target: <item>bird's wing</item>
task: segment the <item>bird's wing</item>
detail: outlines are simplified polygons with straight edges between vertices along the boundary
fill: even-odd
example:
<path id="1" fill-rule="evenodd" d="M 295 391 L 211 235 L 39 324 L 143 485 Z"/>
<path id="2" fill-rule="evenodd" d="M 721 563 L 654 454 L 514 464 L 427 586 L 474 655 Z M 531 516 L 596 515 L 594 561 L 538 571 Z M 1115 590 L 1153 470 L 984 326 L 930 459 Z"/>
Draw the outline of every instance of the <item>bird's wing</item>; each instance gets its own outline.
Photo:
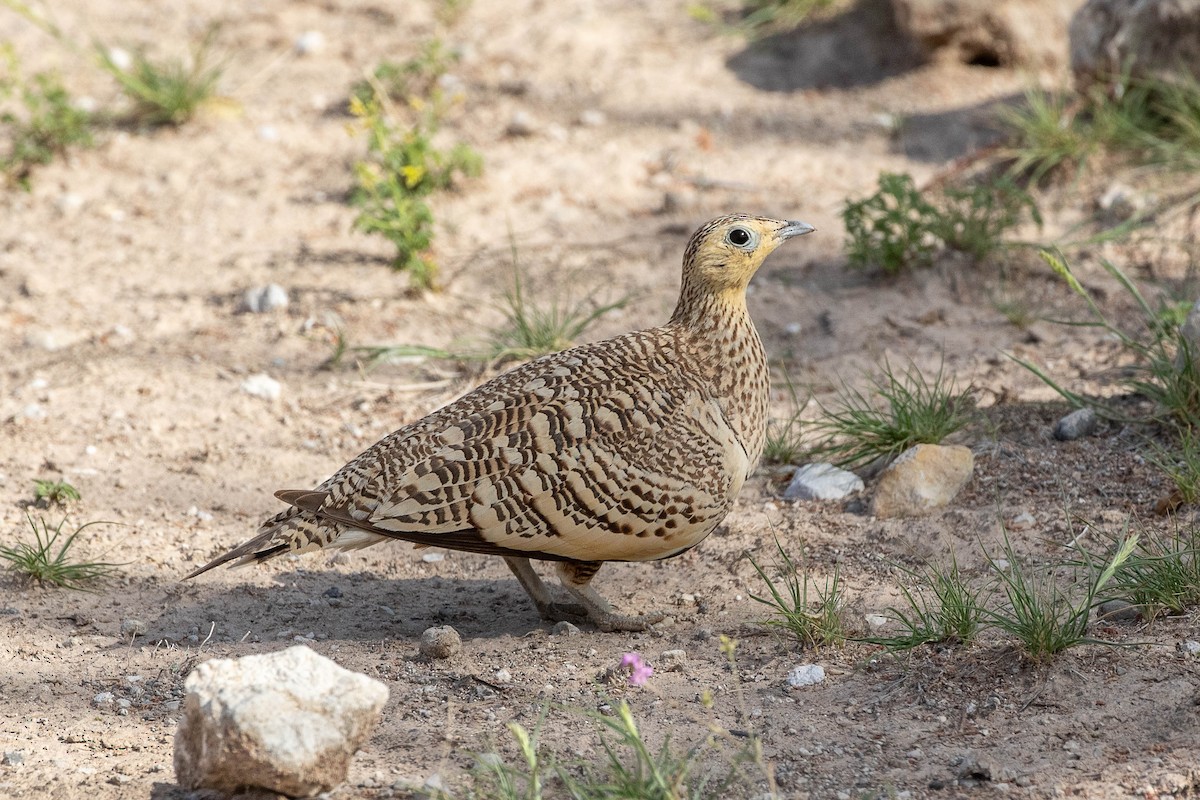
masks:
<path id="1" fill-rule="evenodd" d="M 715 399 L 686 377 L 669 342 L 654 341 L 641 333 L 547 357 L 507 373 L 424 419 L 380 441 L 313 492 L 284 493 L 285 501 L 326 519 L 382 535 L 444 547 L 540 557 L 585 560 L 639 560 L 663 557 L 693 546 L 721 520 L 749 470 L 749 461 Z"/>

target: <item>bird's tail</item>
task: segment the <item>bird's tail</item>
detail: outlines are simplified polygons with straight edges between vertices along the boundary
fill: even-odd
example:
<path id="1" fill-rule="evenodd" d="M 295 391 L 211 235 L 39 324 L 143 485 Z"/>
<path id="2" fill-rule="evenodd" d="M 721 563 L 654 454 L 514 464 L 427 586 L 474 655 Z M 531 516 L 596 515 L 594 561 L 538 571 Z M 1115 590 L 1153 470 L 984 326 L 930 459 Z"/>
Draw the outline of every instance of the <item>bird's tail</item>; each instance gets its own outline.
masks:
<path id="1" fill-rule="evenodd" d="M 300 554 L 329 547 L 339 549 L 356 549 L 387 541 L 385 537 L 354 529 L 306 510 L 292 506 L 263 523 L 255 537 L 225 553 L 186 575 L 183 579 L 187 580 L 214 568 L 230 562 L 236 567 L 262 562 L 286 553 Z"/>

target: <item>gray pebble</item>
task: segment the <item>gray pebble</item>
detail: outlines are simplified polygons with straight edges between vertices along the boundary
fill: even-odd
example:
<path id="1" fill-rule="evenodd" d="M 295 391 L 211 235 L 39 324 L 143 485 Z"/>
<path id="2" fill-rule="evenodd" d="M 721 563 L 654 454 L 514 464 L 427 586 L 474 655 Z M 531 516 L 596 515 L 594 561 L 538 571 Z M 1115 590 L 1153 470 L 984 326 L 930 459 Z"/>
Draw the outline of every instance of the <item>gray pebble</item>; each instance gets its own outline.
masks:
<path id="1" fill-rule="evenodd" d="M 1177 648 L 1182 654 L 1194 656 L 1200 654 L 1200 642 L 1193 640 L 1185 640 L 1177 643 Z"/>
<path id="2" fill-rule="evenodd" d="M 289 298 L 286 290 L 278 284 L 272 283 L 262 287 L 258 287 L 247 290 L 243 296 L 243 309 L 253 313 L 264 313 L 288 307 Z"/>
<path id="3" fill-rule="evenodd" d="M 0 762 L 7 766 L 16 766 L 24 763 L 24 759 L 23 754 L 19 751 L 5 751 Z"/>
<path id="4" fill-rule="evenodd" d="M 1054 429 L 1053 434 L 1054 438 L 1063 441 L 1072 441 L 1092 434 L 1098 427 L 1099 419 L 1093 409 L 1086 407 L 1071 412 L 1059 420 Z"/>
<path id="5" fill-rule="evenodd" d="M 451 626 L 430 627 L 422 633 L 419 642 L 419 650 L 422 656 L 433 659 L 445 659 L 457 655 L 462 650 L 462 642 L 460 634 Z"/>
<path id="6" fill-rule="evenodd" d="M 127 637 L 144 636 L 148 630 L 147 625 L 144 621 L 134 618 L 125 618 L 120 625 L 120 632 L 123 637 Z"/>
<path id="7" fill-rule="evenodd" d="M 1122 599 L 1113 599 L 1101 603 L 1097 608 L 1097 618 L 1106 621 L 1133 621 L 1138 619 L 1141 614 L 1140 607 Z"/>
<path id="8" fill-rule="evenodd" d="M 506 133 L 511 136 L 516 136 L 521 137 L 530 136 L 537 132 L 537 124 L 529 113 L 523 110 L 519 110 L 513 114 L 506 128 Z"/>
<path id="9" fill-rule="evenodd" d="M 551 630 L 551 635 L 571 636 L 580 635 L 580 630 L 576 625 L 564 620 L 556 623 Z"/>

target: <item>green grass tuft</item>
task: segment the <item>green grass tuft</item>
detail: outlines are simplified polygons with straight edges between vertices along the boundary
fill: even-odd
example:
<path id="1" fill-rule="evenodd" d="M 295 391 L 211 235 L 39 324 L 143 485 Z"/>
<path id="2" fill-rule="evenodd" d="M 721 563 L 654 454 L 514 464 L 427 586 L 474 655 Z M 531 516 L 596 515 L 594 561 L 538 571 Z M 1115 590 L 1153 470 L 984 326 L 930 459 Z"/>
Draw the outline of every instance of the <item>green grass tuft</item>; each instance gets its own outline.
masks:
<path id="1" fill-rule="evenodd" d="M 905 571 L 913 585 L 899 584 L 906 605 L 902 609 L 888 608 L 888 615 L 903 629 L 899 633 L 888 636 L 865 637 L 862 641 L 885 646 L 890 651 L 903 651 L 927 644 L 952 644 L 969 645 L 979 632 L 984 611 L 979 591 L 968 584 L 961 574 L 956 559 L 952 558 L 948 567 L 929 566 L 923 572 Z"/>
<path id="2" fill-rule="evenodd" d="M 10 570 L 42 585 L 49 584 L 64 588 L 86 590 L 90 584 L 109 576 L 120 564 L 116 563 L 77 561 L 73 560 L 70 552 L 79 534 L 88 527 L 98 524 L 113 524 L 96 521 L 79 526 L 59 543 L 66 522 L 65 518 L 52 528 L 43 517 L 37 521 L 26 515 L 34 536 L 34 543 L 21 542 L 15 545 L 0 545 L 0 559 L 7 561 Z"/>
<path id="3" fill-rule="evenodd" d="M 36 501 L 49 505 L 65 505 L 69 502 L 79 500 L 81 496 L 78 490 L 66 480 L 51 480 L 35 479 L 34 495 Z"/>
<path id="4" fill-rule="evenodd" d="M 853 468 L 881 459 L 890 460 L 916 444 L 937 444 L 966 426 L 975 414 L 972 390 L 959 391 L 953 378 L 946 376 L 942 366 L 930 381 L 912 363 L 905 372 L 897 374 L 885 360 L 882 377 L 873 380 L 874 391 L 868 394 L 843 383 L 835 408 L 822 410 L 822 415 L 812 423 L 820 438 L 808 455 L 813 460 L 829 459 L 839 466 Z M 883 399 L 882 408 L 876 398 Z"/>
<path id="5" fill-rule="evenodd" d="M 100 63 L 117 82 L 125 95 L 133 104 L 132 116 L 136 121 L 153 126 L 169 125 L 178 126 L 191 120 L 203 104 L 214 96 L 224 67 L 209 63 L 210 51 L 218 29 L 213 26 L 193 49 L 189 60 L 170 59 L 159 62 L 151 61 L 142 51 L 132 54 L 132 63 L 127 69 L 115 62 L 109 49 L 98 44 L 96 48 Z"/>
<path id="6" fill-rule="evenodd" d="M 820 587 L 810 586 L 811 579 L 807 570 L 801 571 L 776 538 L 775 543 L 780 559 L 777 569 L 779 573 L 778 579 L 774 579 L 750 556 L 750 562 L 766 586 L 769 594 L 765 597 L 749 592 L 750 598 L 771 608 L 775 614 L 763 624 L 784 629 L 796 637 L 803 647 L 815 647 L 842 644 L 847 636 L 843 622 L 844 601 L 839 568 L 835 566 L 832 576 Z"/>

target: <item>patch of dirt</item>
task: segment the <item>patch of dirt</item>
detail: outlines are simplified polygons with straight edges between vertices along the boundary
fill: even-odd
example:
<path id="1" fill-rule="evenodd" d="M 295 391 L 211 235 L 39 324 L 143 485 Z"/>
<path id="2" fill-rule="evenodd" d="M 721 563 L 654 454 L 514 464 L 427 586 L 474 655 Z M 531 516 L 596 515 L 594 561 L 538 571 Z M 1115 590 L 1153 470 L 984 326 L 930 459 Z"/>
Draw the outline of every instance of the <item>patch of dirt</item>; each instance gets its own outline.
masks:
<path id="1" fill-rule="evenodd" d="M 390 685 L 385 718 L 332 798 L 388 798 L 436 773 L 460 787 L 477 751 L 514 753 L 505 722 L 534 725 L 547 702 L 555 708 L 542 730 L 550 752 L 599 757 L 595 726 L 582 712 L 625 697 L 651 742 L 698 743 L 713 724 L 760 733 L 782 797 L 962 796 L 969 789 L 1022 797 L 1184 797 L 1200 782 L 1200 675 L 1175 643 L 1200 637 L 1196 613 L 1142 625 L 1103 625 L 1093 635 L 1137 648 L 1081 647 L 1044 666 L 1027 663 L 1001 638 L 891 660 L 866 644 L 806 653 L 757 625 L 765 611 L 748 597 L 761 586 L 745 553 L 770 562 L 775 535 L 821 579 L 838 566 L 850 596 L 853 628 L 896 601 L 900 571 L 953 554 L 976 577 L 1007 531 L 1019 553 L 1063 557 L 1083 518 L 1094 546 L 1127 523 L 1166 526 L 1151 511 L 1169 487 L 1142 457 L 1139 433 L 1114 425 L 1083 441 L 1059 444 L 1048 433 L 1066 406 L 1004 353 L 1035 359 L 1061 380 L 1100 392 L 1116 348 L 1095 331 L 1037 323 L 1022 331 L 995 309 L 1001 295 L 1062 318 L 1079 308 L 1066 287 L 1017 255 L 1002 278 L 952 262 L 891 281 L 845 269 L 839 215 L 845 198 L 872 191 L 879 171 L 909 171 L 922 183 L 975 142 L 977 110 L 1020 93 L 1026 77 L 1006 69 L 880 62 L 855 79 L 770 74 L 776 62 L 749 59 L 742 43 L 690 21 L 684 3 L 475 1 L 445 40 L 462 48 L 466 98 L 447 128 L 484 154 L 485 175 L 434 201 L 446 292 L 415 298 L 387 267 L 388 245 L 352 231 L 346 195 L 362 143 L 347 135 L 343 106 L 350 84 L 384 58 L 403 59 L 438 30 L 431 5 L 405 3 L 403 12 L 359 1 L 140 4 L 57 3 L 55 20 L 70 37 L 176 54 L 211 21 L 221 21 L 230 105 L 178 130 L 106 132 L 98 147 L 37 171 L 32 192 L 0 195 L 0 530 L 6 543 L 26 537 L 33 478 L 63 476 L 83 492 L 71 519 L 113 521 L 80 537 L 84 555 L 126 563 L 94 595 L 34 587 L 0 576 L 0 752 L 19 751 L 24 763 L 0 766 L 0 797 L 181 799 L 170 761 L 183 677 L 200 660 L 274 650 L 297 641 Z M 771 355 L 822 399 L 884 358 L 945 370 L 978 389 L 986 420 L 960 438 L 977 452 L 976 477 L 952 508 L 920 520 L 878 521 L 851 506 L 781 502 L 766 473 L 748 486 L 727 523 L 699 547 L 665 563 L 605 566 L 596 586 L 620 608 L 668 608 L 674 621 L 650 633 L 552 636 L 502 562 L 484 557 L 383 545 L 351 556 L 281 559 L 261 569 L 217 572 L 180 584 L 187 571 L 248 537 L 277 507 L 274 489 L 311 486 L 384 434 L 452 399 L 479 379 L 433 364 L 395 365 L 367 373 L 322 370 L 338 327 L 352 343 L 447 344 L 470 340 L 503 319 L 497 305 L 514 244 L 534 292 L 633 298 L 588 333 L 596 338 L 662 321 L 674 305 L 683 243 L 700 222 L 734 209 L 805 219 L 819 231 L 774 255 L 754 284 L 749 303 Z M 0 26 L 29 69 L 60 68 L 69 86 L 107 105 L 117 102 L 103 74 L 9 13 Z M 643 690 L 604 682 L 625 651 L 640 651 L 652 665 L 669 649 L 687 651 L 682 671 L 658 671 Z M 461 657 L 432 664 L 416 656 L 422 629 L 451 623 L 465 639 Z M 242 292 L 271 281 L 288 288 L 290 307 L 264 316 L 239 312 Z M 284 385 L 277 403 L 240 392 L 241 381 L 265 371 Z M 824 684 L 790 690 L 787 671 L 810 660 L 826 667 Z M 1086 253 L 1076 265 L 1121 313 L 1119 292 Z M 299 57 L 292 42 L 310 29 L 325 34 L 322 51 Z M 1048 235 L 1071 227 L 1079 211 L 1049 209 Z M 533 136 L 505 135 L 516 111 L 533 118 Z M 716 643 L 722 633 L 738 640 L 736 675 Z M 894 129 L 902 119 L 919 120 L 917 146 Z M 144 622 L 144 636 L 121 635 L 123 620 Z M 602 124 L 581 124 L 583 111 L 603 111 Z M 776 390 L 776 413 L 787 414 L 787 392 Z M 1169 278 L 1195 266 L 1183 256 Z"/>

